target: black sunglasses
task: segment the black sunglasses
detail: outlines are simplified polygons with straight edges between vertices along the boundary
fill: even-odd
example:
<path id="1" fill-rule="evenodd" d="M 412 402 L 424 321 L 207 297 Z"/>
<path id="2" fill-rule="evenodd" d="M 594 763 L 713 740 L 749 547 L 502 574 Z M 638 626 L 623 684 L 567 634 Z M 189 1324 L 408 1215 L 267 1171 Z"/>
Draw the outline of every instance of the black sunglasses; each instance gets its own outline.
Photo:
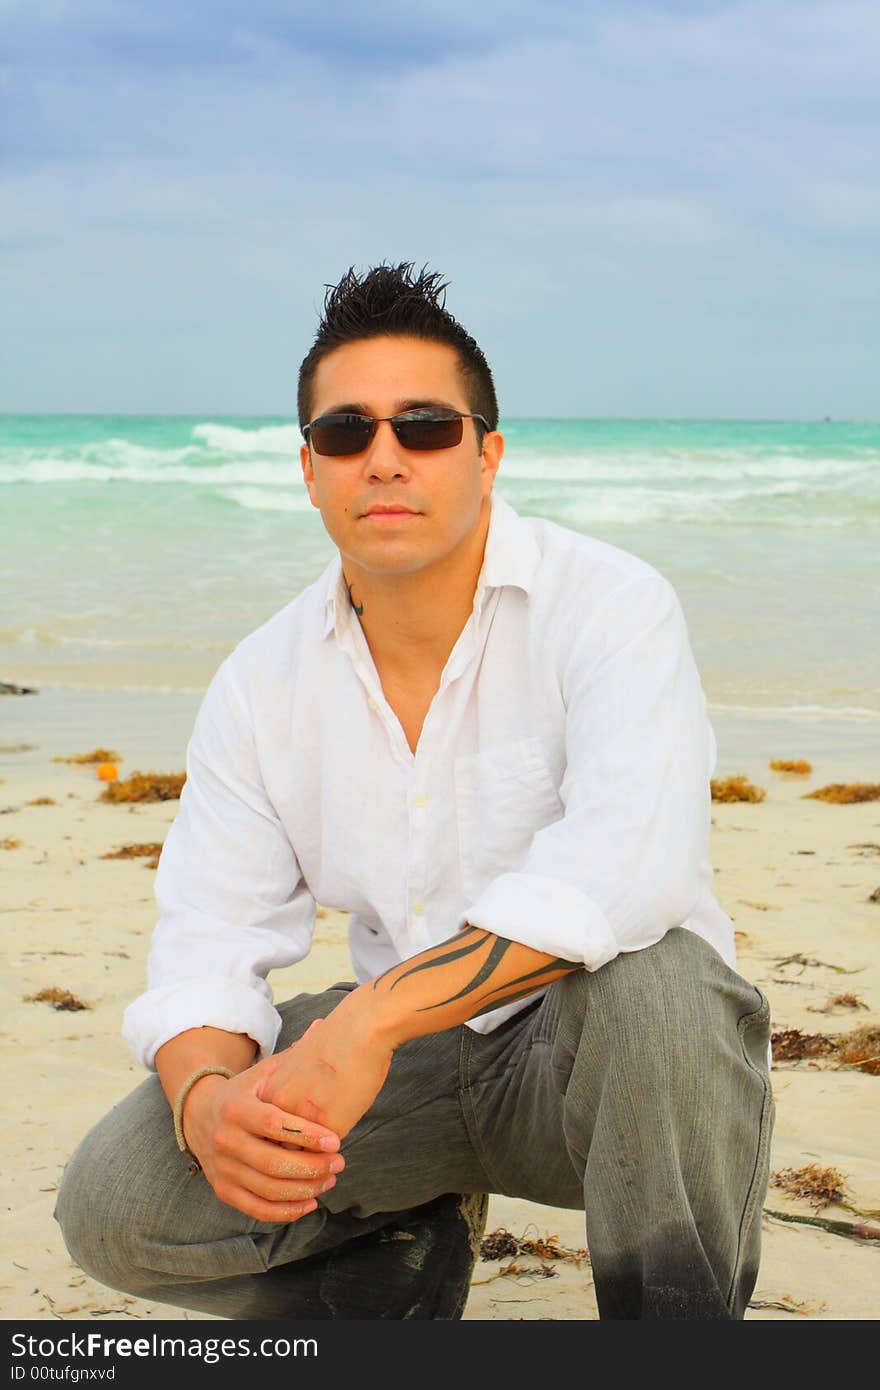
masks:
<path id="1" fill-rule="evenodd" d="M 374 437 L 381 420 L 388 420 L 397 439 L 407 450 L 428 451 L 452 448 L 460 444 L 463 436 L 463 418 L 479 420 L 489 430 L 489 423 L 482 415 L 462 413 L 448 408 L 435 407 L 417 409 L 389 417 L 373 417 L 348 413 L 330 414 L 319 417 L 303 427 L 302 432 L 316 453 L 323 456 L 355 455 L 365 451 Z"/>

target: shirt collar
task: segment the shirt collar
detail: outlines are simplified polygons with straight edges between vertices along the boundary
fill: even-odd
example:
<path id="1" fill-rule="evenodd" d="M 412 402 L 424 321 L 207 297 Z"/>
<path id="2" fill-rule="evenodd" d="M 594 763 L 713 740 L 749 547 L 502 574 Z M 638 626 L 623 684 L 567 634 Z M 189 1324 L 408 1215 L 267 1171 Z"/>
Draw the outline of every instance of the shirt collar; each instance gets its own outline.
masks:
<path id="1" fill-rule="evenodd" d="M 474 596 L 474 612 L 479 617 L 490 590 L 507 586 L 518 588 L 529 595 L 540 560 L 540 551 L 531 527 L 499 494 L 493 492 L 491 496 L 491 511 L 483 562 Z M 326 570 L 324 638 L 337 627 L 337 616 L 350 610 L 350 601 L 342 568 L 341 557 L 337 554 Z"/>
<path id="2" fill-rule="evenodd" d="M 341 613 L 345 611 L 344 607 L 350 604 L 342 570 L 341 556 L 337 553 L 325 572 L 326 589 L 325 600 L 325 619 L 322 635 L 325 639 L 336 626 L 337 612 Z"/>
<path id="3" fill-rule="evenodd" d="M 528 595 L 531 591 L 541 556 L 532 528 L 501 496 L 492 492 L 492 506 L 483 562 L 475 595 L 475 609 L 481 608 L 488 590 L 508 586 L 517 587 Z"/>

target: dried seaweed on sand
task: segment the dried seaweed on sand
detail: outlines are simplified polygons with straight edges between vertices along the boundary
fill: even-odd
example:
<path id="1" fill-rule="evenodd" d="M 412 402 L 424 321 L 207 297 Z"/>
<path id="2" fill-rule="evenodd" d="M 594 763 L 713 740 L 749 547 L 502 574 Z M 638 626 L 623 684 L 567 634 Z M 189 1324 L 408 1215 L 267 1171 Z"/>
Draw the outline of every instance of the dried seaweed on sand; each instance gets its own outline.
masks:
<path id="1" fill-rule="evenodd" d="M 790 1294 L 783 1294 L 779 1299 L 752 1299 L 747 1306 L 751 1309 L 765 1310 L 776 1310 L 808 1317 L 815 1309 L 805 1301 L 797 1300 Z M 824 1303 L 819 1306 L 825 1308 Z"/>
<path id="2" fill-rule="evenodd" d="M 808 958 L 799 953 L 777 960 L 774 964 L 774 968 L 779 969 L 791 964 L 797 964 L 802 967 L 801 974 L 803 973 L 803 968 L 822 968 L 831 970 L 839 974 L 849 974 L 862 973 L 865 967 L 861 967 L 854 969 L 848 969 L 832 963 L 824 962 L 814 958 Z"/>
<path id="3" fill-rule="evenodd" d="M 711 779 L 710 784 L 712 801 L 721 802 L 760 802 L 766 797 L 766 790 L 756 786 L 748 781 L 744 774 L 721 779 Z"/>
<path id="4" fill-rule="evenodd" d="M 186 772 L 164 773 L 135 771 L 129 778 L 122 781 L 109 783 L 98 799 L 113 803 L 136 802 L 151 802 L 178 799 L 186 779 Z"/>
<path id="5" fill-rule="evenodd" d="M 810 762 L 806 760 L 791 760 L 771 759 L 769 765 L 772 770 L 782 772 L 805 774 L 812 772 L 812 766 Z"/>
<path id="6" fill-rule="evenodd" d="M 837 1051 L 838 1059 L 846 1066 L 853 1067 L 872 1075 L 880 1075 L 880 1026 L 865 1025 L 843 1037 Z"/>
<path id="7" fill-rule="evenodd" d="M 71 992 L 54 986 L 42 988 L 36 993 L 23 996 L 25 1002 L 46 1002 L 51 1004 L 53 1008 L 59 1011 L 77 1011 L 90 1009 L 91 1005 L 83 1001 Z"/>
<path id="8" fill-rule="evenodd" d="M 562 1245 L 556 1235 L 542 1236 L 536 1232 L 534 1239 L 525 1233 L 536 1228 L 529 1226 L 521 1237 L 517 1237 L 505 1228 L 499 1228 L 485 1236 L 481 1242 L 480 1257 L 484 1261 L 499 1260 L 520 1255 L 529 1255 L 545 1261 L 567 1261 L 579 1266 L 590 1259 L 585 1248 L 573 1249 Z"/>
<path id="9" fill-rule="evenodd" d="M 880 799 L 880 784 L 860 783 L 845 784 L 839 783 L 833 783 L 803 795 L 802 799 L 818 799 L 835 804 L 849 804 Z"/>
<path id="10" fill-rule="evenodd" d="M 835 1038 L 823 1034 L 804 1034 L 798 1029 L 784 1029 L 772 1034 L 771 1042 L 774 1061 L 790 1061 L 833 1055 L 838 1047 Z"/>
<path id="11" fill-rule="evenodd" d="M 807 1005 L 809 1011 L 826 1014 L 841 1008 L 852 1010 L 861 1009 L 867 1010 L 869 1006 L 858 996 L 852 993 L 843 993 L 830 997 L 823 1006 Z"/>
<path id="12" fill-rule="evenodd" d="M 797 1169 L 789 1168 L 781 1169 L 771 1176 L 771 1185 L 782 1190 L 790 1196 L 807 1201 L 816 1213 L 831 1205 L 839 1206 L 861 1219 L 857 1224 L 834 1222 L 823 1228 L 862 1239 L 880 1239 L 880 1230 L 863 1223 L 876 1221 L 880 1214 L 878 1210 L 866 1210 L 855 1205 L 846 1191 L 846 1176 L 834 1167 L 812 1163 Z M 767 1211 L 767 1214 L 777 1216 L 781 1219 L 796 1220 L 793 1215 Z M 807 1224 L 821 1224 L 814 1218 L 799 1218 Z"/>
<path id="13" fill-rule="evenodd" d="M 832 1058 L 845 1068 L 853 1068 L 871 1075 L 880 1075 L 880 1028 L 876 1025 L 864 1025 L 848 1034 L 827 1035 L 823 1034 L 803 1034 L 799 1029 L 783 1029 L 772 1034 L 771 1043 L 774 1062 L 793 1061 L 823 1057 Z"/>
<path id="14" fill-rule="evenodd" d="M 147 842 L 143 843 L 132 843 L 124 845 L 118 850 L 101 855 L 101 859 L 118 859 L 149 858 L 146 867 L 156 868 L 163 847 L 161 842 Z"/>
<path id="15" fill-rule="evenodd" d="M 861 1222 L 855 1223 L 829 1219 L 816 1216 L 810 1217 L 764 1208 L 764 1216 L 789 1223 L 811 1226 L 846 1238 L 858 1240 L 880 1240 L 880 1228 Z"/>
<path id="16" fill-rule="evenodd" d="M 107 762 L 119 762 L 124 760 L 122 755 L 115 751 L 102 748 L 98 748 L 86 753 L 53 757 L 52 762 L 76 764 L 87 764 Z"/>
<path id="17" fill-rule="evenodd" d="M 814 1163 L 798 1169 L 786 1168 L 774 1173 L 771 1180 L 772 1186 L 780 1188 L 790 1195 L 808 1200 L 816 1212 L 832 1204 L 842 1204 L 846 1197 L 844 1175 L 838 1170 L 832 1167 L 821 1168 Z"/>
<path id="18" fill-rule="evenodd" d="M 500 1260 L 517 1254 L 519 1250 L 519 1244 L 516 1238 L 510 1232 L 502 1227 L 484 1236 L 481 1242 L 480 1251 L 480 1258 L 485 1261 L 494 1260 Z"/>

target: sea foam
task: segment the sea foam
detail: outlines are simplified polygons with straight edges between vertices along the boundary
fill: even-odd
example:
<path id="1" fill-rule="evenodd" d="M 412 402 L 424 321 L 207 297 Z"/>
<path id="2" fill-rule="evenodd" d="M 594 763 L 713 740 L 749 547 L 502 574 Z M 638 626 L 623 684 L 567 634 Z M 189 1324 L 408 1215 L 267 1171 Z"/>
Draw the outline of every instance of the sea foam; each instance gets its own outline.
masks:
<path id="1" fill-rule="evenodd" d="M 208 422 L 194 426 L 191 437 L 213 450 L 233 455 L 250 454 L 279 454 L 289 457 L 298 457 L 299 449 L 303 441 L 297 425 L 272 426 L 261 426 L 248 429 Z"/>

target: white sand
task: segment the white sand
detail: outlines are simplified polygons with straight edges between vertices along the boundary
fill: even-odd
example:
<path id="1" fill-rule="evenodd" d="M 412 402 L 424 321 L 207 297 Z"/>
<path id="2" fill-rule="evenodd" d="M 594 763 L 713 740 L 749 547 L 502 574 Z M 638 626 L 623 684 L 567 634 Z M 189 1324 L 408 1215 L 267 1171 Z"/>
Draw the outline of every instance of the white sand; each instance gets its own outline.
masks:
<path id="1" fill-rule="evenodd" d="M 95 769 L 0 754 L 0 838 L 18 838 L 21 847 L 0 851 L 4 936 L 9 964 L 3 978 L 3 1052 L 7 1061 L 2 1176 L 8 1218 L 2 1239 L 0 1314 L 4 1318 L 197 1317 L 115 1293 L 92 1282 L 71 1263 L 51 1214 L 61 1168 L 85 1130 L 142 1077 L 119 1037 L 122 1009 L 144 986 L 146 951 L 155 916 L 151 872 L 142 860 L 106 861 L 99 856 L 128 842 L 162 841 L 175 814 L 177 802 L 128 807 L 101 804 Z M 772 1003 L 774 1026 L 835 1033 L 880 1020 L 880 904 L 867 901 L 880 884 L 880 801 L 843 806 L 800 800 L 801 793 L 842 777 L 820 766 L 810 778 L 791 780 L 768 771 L 761 780 L 769 794 L 761 804 L 714 804 L 713 852 L 718 897 L 740 931 L 740 971 L 764 989 Z M 804 1062 L 776 1066 L 774 1080 L 778 1111 L 771 1168 L 833 1165 L 844 1173 L 850 1202 L 862 1209 L 880 1209 L 880 1077 Z M 880 1315 L 880 1243 L 863 1243 L 767 1218 L 756 1301 L 790 1306 L 749 1310 L 749 1318 L 873 1319 Z M 591 1319 L 597 1316 L 588 1264 L 556 1263 L 556 1277 L 499 1275 L 499 1262 L 477 1262 L 467 1319 Z M 329 910 L 320 920 L 316 948 L 305 964 L 272 976 L 277 998 L 350 976 L 343 915 Z M 585 1244 L 581 1215 L 493 1197 L 487 1231 L 503 1226 L 518 1236 L 554 1236 L 573 1250 Z M 61 1012 L 23 997 L 48 986 L 67 988 L 91 1005 L 89 1011 Z M 844 989 L 859 994 L 869 1009 L 825 1015 L 810 1011 Z M 770 1187 L 767 1207 L 810 1216 L 812 1207 Z M 820 1213 L 831 1219 L 854 1220 L 852 1213 L 835 1206 Z M 824 964 L 773 964 L 795 954 Z M 56 805 L 28 806 L 39 796 L 52 796 Z M 161 770 L 178 770 L 183 760 L 174 756 Z M 83 746 L 54 748 L 58 754 L 86 750 Z"/>

